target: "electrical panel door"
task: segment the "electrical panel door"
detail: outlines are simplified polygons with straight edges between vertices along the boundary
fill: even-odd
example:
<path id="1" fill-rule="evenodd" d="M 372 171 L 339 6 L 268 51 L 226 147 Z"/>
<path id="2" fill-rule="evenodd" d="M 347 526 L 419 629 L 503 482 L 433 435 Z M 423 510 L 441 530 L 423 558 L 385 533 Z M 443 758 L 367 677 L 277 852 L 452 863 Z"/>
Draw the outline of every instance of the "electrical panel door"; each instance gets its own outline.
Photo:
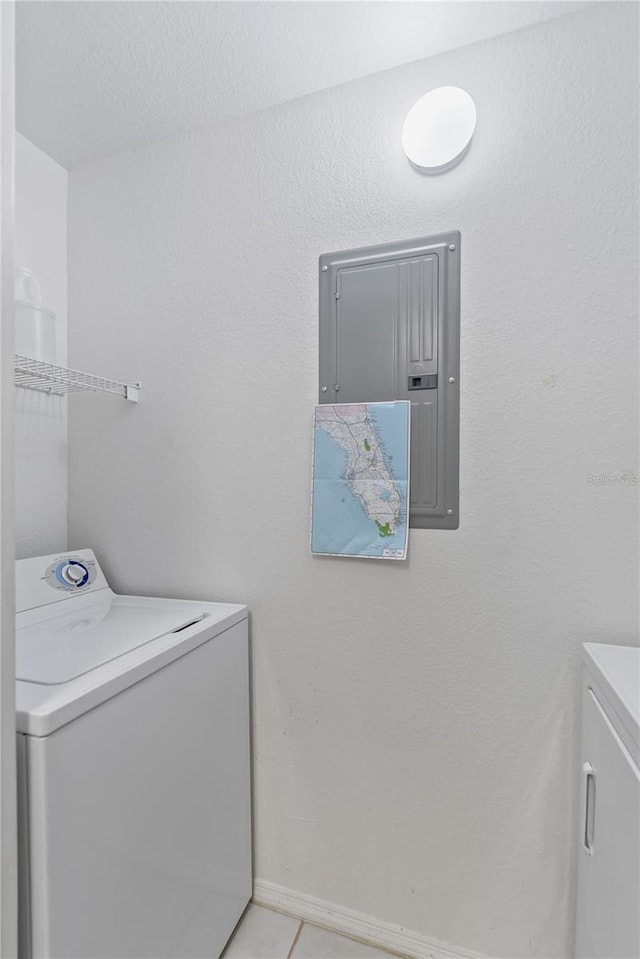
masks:
<path id="1" fill-rule="evenodd" d="M 409 400 L 411 404 L 411 478 L 410 523 L 411 527 L 453 529 L 459 526 L 458 500 L 459 426 L 459 319 L 460 233 L 455 233 L 323 255 L 320 259 L 320 403 L 340 403 Z"/>

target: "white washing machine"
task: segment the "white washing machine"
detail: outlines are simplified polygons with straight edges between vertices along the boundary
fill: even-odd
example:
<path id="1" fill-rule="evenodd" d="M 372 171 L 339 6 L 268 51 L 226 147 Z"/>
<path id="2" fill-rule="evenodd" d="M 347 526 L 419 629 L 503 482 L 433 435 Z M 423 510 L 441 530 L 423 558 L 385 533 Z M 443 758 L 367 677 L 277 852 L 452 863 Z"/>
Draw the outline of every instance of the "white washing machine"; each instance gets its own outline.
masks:
<path id="1" fill-rule="evenodd" d="M 91 549 L 68 554 L 21 560 L 16 563 L 17 628 L 16 633 L 20 880 L 20 952 L 23 957 L 182 957 L 218 957 L 252 895 L 247 608 L 239 605 L 123 596 L 112 593 Z"/>
<path id="2" fill-rule="evenodd" d="M 584 644 L 582 705 L 581 781 L 579 831 L 576 956 L 585 959 L 639 958 L 640 954 L 640 648 L 616 645 Z"/>

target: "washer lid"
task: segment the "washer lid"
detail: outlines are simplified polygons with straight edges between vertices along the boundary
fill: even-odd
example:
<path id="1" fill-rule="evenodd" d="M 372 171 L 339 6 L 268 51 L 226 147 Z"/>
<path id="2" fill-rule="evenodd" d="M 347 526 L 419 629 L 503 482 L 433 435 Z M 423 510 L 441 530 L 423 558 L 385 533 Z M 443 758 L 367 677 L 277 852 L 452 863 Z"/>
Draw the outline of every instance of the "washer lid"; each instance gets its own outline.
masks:
<path id="1" fill-rule="evenodd" d="M 174 633 L 204 619 L 205 612 L 156 604 L 139 599 L 133 604 L 130 599 L 119 603 L 119 597 L 111 595 L 58 616 L 49 618 L 16 629 L 16 678 L 21 681 L 45 685 L 54 685 L 66 683 L 151 641 L 167 634 Z"/>

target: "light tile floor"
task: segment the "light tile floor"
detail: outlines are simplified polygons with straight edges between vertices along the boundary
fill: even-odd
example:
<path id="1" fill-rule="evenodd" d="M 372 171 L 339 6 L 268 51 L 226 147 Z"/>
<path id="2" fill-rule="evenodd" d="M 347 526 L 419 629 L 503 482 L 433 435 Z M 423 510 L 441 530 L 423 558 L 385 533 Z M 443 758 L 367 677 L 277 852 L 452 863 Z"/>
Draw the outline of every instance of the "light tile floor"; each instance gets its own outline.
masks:
<path id="1" fill-rule="evenodd" d="M 261 906 L 250 904 L 223 955 L 223 959 L 392 959 L 389 953 L 281 914 Z"/>

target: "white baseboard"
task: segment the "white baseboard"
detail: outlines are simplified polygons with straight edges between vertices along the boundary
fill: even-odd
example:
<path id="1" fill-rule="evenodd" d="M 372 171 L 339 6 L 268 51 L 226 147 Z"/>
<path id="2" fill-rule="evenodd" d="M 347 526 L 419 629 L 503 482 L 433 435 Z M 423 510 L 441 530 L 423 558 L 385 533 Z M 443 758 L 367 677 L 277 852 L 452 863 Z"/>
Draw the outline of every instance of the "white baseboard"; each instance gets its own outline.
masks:
<path id="1" fill-rule="evenodd" d="M 487 959 L 481 954 L 441 942 L 404 928 L 305 894 L 275 884 L 264 880 L 256 879 L 254 883 L 253 901 L 259 904 L 357 940 L 414 959 Z"/>

